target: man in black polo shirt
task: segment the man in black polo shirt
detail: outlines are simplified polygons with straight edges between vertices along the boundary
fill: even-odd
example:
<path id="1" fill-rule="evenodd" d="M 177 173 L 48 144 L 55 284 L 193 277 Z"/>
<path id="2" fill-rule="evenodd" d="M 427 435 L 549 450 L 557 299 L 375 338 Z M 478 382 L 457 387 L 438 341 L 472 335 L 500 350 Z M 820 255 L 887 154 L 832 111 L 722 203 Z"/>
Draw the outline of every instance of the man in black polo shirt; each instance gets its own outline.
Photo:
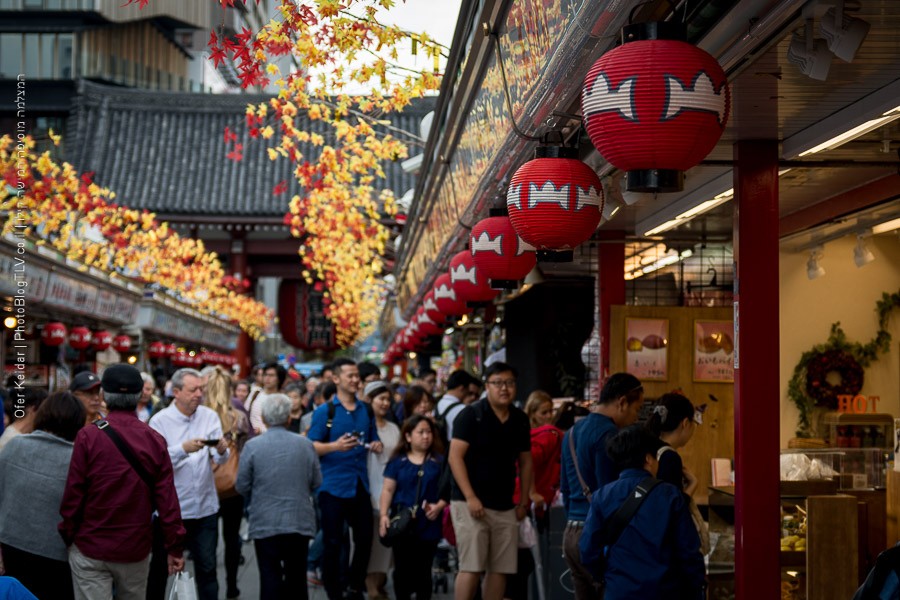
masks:
<path id="1" fill-rule="evenodd" d="M 512 404 L 516 391 L 516 370 L 508 365 L 497 361 L 486 370 L 487 398 L 476 402 L 462 410 L 455 420 L 449 456 L 449 462 L 454 478 L 452 493 L 451 514 L 456 534 L 459 557 L 459 570 L 455 585 L 455 600 L 470 600 L 474 597 L 482 573 L 486 573 L 483 595 L 484 600 L 502 600 L 506 576 L 517 572 L 518 523 L 526 514 L 532 477 L 529 421 L 525 414 Z M 520 501 L 518 506 L 513 502 L 517 462 L 521 481 Z"/>

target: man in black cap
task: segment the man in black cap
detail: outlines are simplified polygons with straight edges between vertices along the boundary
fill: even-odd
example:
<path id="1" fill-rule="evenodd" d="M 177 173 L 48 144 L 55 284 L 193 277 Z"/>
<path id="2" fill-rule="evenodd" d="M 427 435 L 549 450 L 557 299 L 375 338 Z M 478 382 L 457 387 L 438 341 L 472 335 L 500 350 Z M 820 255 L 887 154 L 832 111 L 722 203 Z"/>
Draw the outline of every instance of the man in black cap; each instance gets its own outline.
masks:
<path id="1" fill-rule="evenodd" d="M 74 376 L 69 387 L 69 389 L 77 399 L 81 402 L 85 409 L 86 415 L 86 425 L 90 424 L 102 417 L 101 411 L 102 403 L 100 390 L 101 386 L 101 380 L 97 375 L 89 371 L 82 371 Z"/>
<path id="2" fill-rule="evenodd" d="M 76 438 L 60 511 L 63 520 L 59 525 L 60 534 L 68 547 L 76 600 L 88 600 L 111 597 L 114 584 L 118 599 L 144 600 L 146 594 L 152 535 L 151 516 L 155 509 L 164 534 L 170 574 L 181 571 L 185 565 L 182 556 L 185 534 L 174 484 L 173 469 L 163 437 L 138 419 L 135 410 L 144 384 L 139 371 L 128 364 L 115 364 L 104 370 L 101 385 L 109 413 L 108 417 L 80 430 Z"/>

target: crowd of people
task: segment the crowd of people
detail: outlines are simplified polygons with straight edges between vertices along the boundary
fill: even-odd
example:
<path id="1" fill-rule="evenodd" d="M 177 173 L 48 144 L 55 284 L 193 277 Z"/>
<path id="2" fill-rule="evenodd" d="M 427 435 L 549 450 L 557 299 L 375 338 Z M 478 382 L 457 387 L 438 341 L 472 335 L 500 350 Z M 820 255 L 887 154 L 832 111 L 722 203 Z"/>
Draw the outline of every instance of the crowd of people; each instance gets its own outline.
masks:
<path id="1" fill-rule="evenodd" d="M 550 395 L 538 390 L 518 404 L 516 368 L 496 361 L 478 378 L 461 369 L 450 373 L 437 400 L 437 373 L 425 369 L 411 382 L 385 381 L 376 365 L 340 358 L 306 380 L 274 362 L 258 366 L 251 381 L 242 381 L 220 367 L 177 370 L 164 380 L 124 364 L 108 366 L 100 376 L 87 370 L 74 375 L 69 391 L 51 393 L 28 387 L 6 414 L 0 449 L 0 585 L 14 598 L 162 600 L 171 576 L 184 570 L 188 557 L 200 600 L 218 600 L 220 589 L 216 561 L 219 538 L 224 546 L 225 596 L 236 599 L 243 544 L 252 539 L 259 571 L 260 599 L 307 598 L 310 586 L 323 586 L 329 600 L 386 600 L 389 574 L 396 599 L 431 599 L 433 566 L 441 548 L 452 544 L 457 570 L 454 591 L 456 600 L 526 600 L 535 565 L 528 547 L 528 528 L 547 534 L 551 506 L 563 505 L 567 519 L 563 548 L 577 599 L 701 598 L 705 587 L 702 519 L 694 519 L 696 479 L 683 466 L 677 450 L 689 442 L 695 426 L 695 409 L 685 396 L 669 393 L 658 400 L 647 423 L 635 426 L 644 398 L 641 382 L 625 373 L 611 375 L 583 418 L 573 419 L 572 410 L 557 410 Z"/>

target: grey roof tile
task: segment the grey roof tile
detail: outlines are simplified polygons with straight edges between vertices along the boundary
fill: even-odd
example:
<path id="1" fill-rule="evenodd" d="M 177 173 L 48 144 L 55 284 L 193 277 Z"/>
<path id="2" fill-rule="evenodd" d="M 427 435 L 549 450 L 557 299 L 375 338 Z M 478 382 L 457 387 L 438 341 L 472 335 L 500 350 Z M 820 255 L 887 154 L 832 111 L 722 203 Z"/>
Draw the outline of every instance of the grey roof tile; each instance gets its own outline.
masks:
<path id="1" fill-rule="evenodd" d="M 66 159 L 80 171 L 94 171 L 97 183 L 116 191 L 118 201 L 130 207 L 164 213 L 227 216 L 281 216 L 286 212 L 290 197 L 301 191 L 292 174 L 292 163 L 286 160 L 270 161 L 265 150 L 266 140 L 249 138 L 244 115 L 246 104 L 267 101 L 272 96 L 254 95 L 221 95 L 147 91 L 113 87 L 80 80 L 74 107 L 67 124 Z M 387 116 L 392 126 L 418 135 L 419 121 L 435 106 L 436 98 L 418 99 L 402 113 Z M 399 160 L 385 164 L 387 179 L 376 183 L 376 187 L 389 187 L 398 197 L 415 185 L 415 175 L 404 173 Z M 230 148 L 223 141 L 226 126 L 235 132 L 244 148 L 243 161 L 237 162 L 225 158 Z M 299 148 L 310 161 L 319 155 L 319 148 L 303 143 Z M 322 122 L 307 122 L 303 128 L 322 134 L 328 133 Z M 282 179 L 288 183 L 288 192 L 275 197 L 271 191 Z M 410 146 L 410 155 L 420 152 L 418 148 Z"/>

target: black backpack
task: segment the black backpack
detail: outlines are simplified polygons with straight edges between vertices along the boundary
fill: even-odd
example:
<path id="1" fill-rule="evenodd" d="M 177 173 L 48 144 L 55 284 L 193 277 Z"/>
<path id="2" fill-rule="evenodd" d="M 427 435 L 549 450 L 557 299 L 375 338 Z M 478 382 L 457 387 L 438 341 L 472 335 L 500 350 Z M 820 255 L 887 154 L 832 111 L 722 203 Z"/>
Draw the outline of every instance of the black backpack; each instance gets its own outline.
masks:
<path id="1" fill-rule="evenodd" d="M 454 402 L 450 403 L 450 405 L 442 411 L 437 414 L 435 420 L 435 424 L 446 447 L 450 447 L 448 445 L 450 440 L 448 435 L 449 431 L 447 420 L 447 414 L 455 408 L 464 404 L 461 400 L 457 400 Z"/>
<path id="2" fill-rule="evenodd" d="M 331 432 L 336 411 L 336 406 L 332 400 L 328 400 L 327 405 L 326 438 L 319 441 L 326 443 L 331 441 Z M 370 404 L 357 400 L 357 402 L 362 404 L 365 408 L 369 421 L 369 426 L 371 427 L 374 421 L 374 415 L 373 410 Z"/>

